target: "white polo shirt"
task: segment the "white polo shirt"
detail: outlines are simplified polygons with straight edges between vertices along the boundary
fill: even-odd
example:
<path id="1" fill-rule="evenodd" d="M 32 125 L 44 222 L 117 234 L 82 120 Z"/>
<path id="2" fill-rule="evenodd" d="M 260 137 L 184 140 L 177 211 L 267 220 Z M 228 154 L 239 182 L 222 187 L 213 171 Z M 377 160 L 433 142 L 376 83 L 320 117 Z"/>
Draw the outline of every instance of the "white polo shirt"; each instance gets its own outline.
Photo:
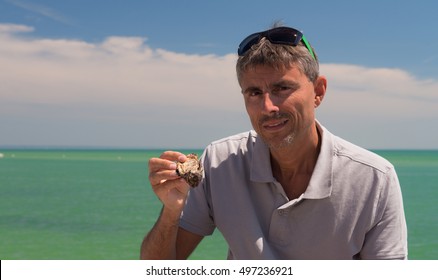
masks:
<path id="1" fill-rule="evenodd" d="M 279 182 L 273 177 L 268 147 L 254 131 L 243 133 L 214 142 L 207 147 L 203 155 L 205 175 L 201 185 L 191 190 L 179 224 L 182 228 L 202 236 L 211 235 L 217 227 L 229 245 L 228 259 L 407 259 L 407 232 L 400 187 L 394 168 L 389 162 L 375 154 L 354 145 L 335 136 L 319 124 L 317 125 L 322 137 L 321 151 L 306 191 L 297 199 L 289 200 Z"/>

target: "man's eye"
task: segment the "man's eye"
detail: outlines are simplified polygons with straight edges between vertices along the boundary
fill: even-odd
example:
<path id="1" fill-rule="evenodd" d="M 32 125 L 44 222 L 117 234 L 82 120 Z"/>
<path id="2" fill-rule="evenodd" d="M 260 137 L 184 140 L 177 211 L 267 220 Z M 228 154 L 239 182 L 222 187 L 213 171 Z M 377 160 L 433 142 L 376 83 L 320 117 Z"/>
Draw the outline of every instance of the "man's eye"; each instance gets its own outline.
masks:
<path id="1" fill-rule="evenodd" d="M 249 91 L 249 96 L 254 97 L 259 95 L 262 93 L 259 91 L 251 91 L 250 93 Z"/>
<path id="2" fill-rule="evenodd" d="M 280 86 L 282 87 L 278 87 L 274 90 L 278 92 L 284 91 L 286 91 L 290 90 L 290 87 L 286 86 Z"/>
<path id="3" fill-rule="evenodd" d="M 280 85 L 276 87 L 275 87 L 272 92 L 277 95 L 285 96 L 289 96 L 290 95 L 298 89 L 298 87 L 289 85 Z"/>

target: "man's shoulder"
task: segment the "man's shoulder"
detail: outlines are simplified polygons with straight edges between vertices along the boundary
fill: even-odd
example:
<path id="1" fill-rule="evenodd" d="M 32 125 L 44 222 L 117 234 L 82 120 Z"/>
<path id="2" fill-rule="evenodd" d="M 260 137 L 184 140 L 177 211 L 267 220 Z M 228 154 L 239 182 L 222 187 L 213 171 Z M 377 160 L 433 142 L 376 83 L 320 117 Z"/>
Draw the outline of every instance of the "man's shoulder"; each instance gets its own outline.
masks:
<path id="1" fill-rule="evenodd" d="M 359 164 L 370 167 L 385 173 L 389 170 L 394 168 L 392 164 L 387 160 L 381 156 L 371 151 L 354 144 L 344 139 L 334 135 L 334 152 L 335 156 L 348 160 L 353 161 Z"/>
<path id="2" fill-rule="evenodd" d="M 217 140 L 213 141 L 209 146 L 209 148 L 214 148 L 212 149 L 228 147 L 231 148 L 237 148 L 242 146 L 243 145 L 247 145 L 248 142 L 253 143 L 255 140 L 257 136 L 256 132 L 252 130 L 244 132 L 243 132 L 236 134 Z"/>
<path id="3" fill-rule="evenodd" d="M 204 152 L 204 157 L 210 161 L 211 161 L 211 164 L 219 163 L 224 161 L 231 162 L 240 161 L 252 154 L 253 148 L 257 138 L 257 133 L 251 130 L 249 131 L 243 132 L 226 137 L 212 142 L 207 146 Z"/>

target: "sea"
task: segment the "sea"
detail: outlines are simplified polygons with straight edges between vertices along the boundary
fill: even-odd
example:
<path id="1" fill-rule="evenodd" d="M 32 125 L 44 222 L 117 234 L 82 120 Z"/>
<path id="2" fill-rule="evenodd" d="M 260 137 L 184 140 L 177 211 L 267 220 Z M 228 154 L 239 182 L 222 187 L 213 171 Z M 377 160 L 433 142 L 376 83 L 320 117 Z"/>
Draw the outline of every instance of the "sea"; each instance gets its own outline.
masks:
<path id="1" fill-rule="evenodd" d="M 88 149 L 8 149 L 0 150 L 0 259 L 5 260 L 138 260 L 140 245 L 145 235 L 154 224 L 161 208 L 160 202 L 154 195 L 148 182 L 148 158 L 159 156 L 164 150 Z M 395 165 L 402 189 L 408 229 L 409 260 L 438 260 L 438 150 L 376 150 L 375 152 L 386 158 Z M 190 258 L 197 260 L 222 260 L 227 258 L 227 244 L 217 230 L 213 235 L 204 239 Z M 182 152 L 202 154 L 202 150 L 182 150 Z"/>

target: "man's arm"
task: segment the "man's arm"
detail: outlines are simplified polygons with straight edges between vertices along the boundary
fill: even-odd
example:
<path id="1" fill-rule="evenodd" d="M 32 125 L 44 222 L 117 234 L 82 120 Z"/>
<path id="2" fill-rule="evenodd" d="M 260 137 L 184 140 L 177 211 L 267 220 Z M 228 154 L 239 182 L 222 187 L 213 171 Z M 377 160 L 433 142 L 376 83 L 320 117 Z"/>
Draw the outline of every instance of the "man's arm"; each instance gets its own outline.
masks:
<path id="1" fill-rule="evenodd" d="M 179 220 L 179 216 L 174 216 L 170 213 L 167 213 L 164 208 L 162 212 L 153 228 L 144 239 L 141 248 L 140 259 L 187 259 L 202 239 L 203 237 L 190 232 L 183 229 L 178 226 Z"/>
<path id="2" fill-rule="evenodd" d="M 202 239 L 203 237 L 179 228 L 179 221 L 190 187 L 185 181 L 176 174 L 176 166 L 175 161 L 185 162 L 186 156 L 178 152 L 169 151 L 164 153 L 158 158 L 153 158 L 149 160 L 149 180 L 154 192 L 163 204 L 163 208 L 161 212 L 160 216 L 154 226 L 144 239 L 141 246 L 140 259 L 184 259 L 188 257 Z"/>

